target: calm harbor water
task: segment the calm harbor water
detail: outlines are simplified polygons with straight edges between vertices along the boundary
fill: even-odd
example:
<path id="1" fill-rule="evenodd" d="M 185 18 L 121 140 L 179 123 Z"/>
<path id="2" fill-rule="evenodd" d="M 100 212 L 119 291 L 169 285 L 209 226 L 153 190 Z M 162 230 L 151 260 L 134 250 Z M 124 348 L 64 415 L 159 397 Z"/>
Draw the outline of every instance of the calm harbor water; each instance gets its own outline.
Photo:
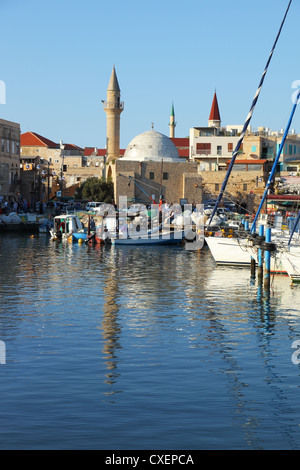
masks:
<path id="1" fill-rule="evenodd" d="M 300 366 L 292 362 L 292 343 L 300 338 L 300 288 L 291 288 L 289 278 L 283 277 L 274 278 L 269 299 L 250 278 L 249 271 L 216 267 L 208 250 L 196 252 L 177 247 L 90 247 L 51 242 L 47 237 L 12 236 L 0 235 L 0 339 L 6 345 L 6 364 L 0 364 L 0 449 L 174 449 L 300 449 Z"/>

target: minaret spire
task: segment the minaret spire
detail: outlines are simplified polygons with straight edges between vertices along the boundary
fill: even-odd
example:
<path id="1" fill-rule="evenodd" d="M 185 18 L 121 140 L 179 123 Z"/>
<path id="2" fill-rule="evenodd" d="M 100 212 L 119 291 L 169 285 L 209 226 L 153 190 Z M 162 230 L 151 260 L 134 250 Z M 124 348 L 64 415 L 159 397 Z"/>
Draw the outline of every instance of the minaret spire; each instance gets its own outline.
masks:
<path id="1" fill-rule="evenodd" d="M 106 113 L 107 117 L 107 162 L 114 160 L 119 158 L 120 154 L 120 115 L 124 108 L 124 102 L 120 102 L 120 89 L 115 68 L 115 66 L 113 66 L 112 72 L 107 90 L 107 99 L 104 103 L 104 109 Z"/>
<path id="2" fill-rule="evenodd" d="M 175 136 L 175 129 L 176 125 L 175 118 L 174 105 L 172 102 L 172 107 L 171 111 L 169 127 L 170 129 L 170 138 L 174 138 Z"/>

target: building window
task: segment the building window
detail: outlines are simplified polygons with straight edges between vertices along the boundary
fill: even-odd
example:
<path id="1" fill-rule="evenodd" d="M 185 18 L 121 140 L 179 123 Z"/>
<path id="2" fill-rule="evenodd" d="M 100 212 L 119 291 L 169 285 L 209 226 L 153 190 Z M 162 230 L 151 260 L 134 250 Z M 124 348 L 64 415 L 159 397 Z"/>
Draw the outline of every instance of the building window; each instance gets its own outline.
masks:
<path id="1" fill-rule="evenodd" d="M 257 146 L 256 145 L 252 145 L 251 148 L 251 152 L 256 152 L 257 150 Z"/>
<path id="2" fill-rule="evenodd" d="M 216 192 L 219 191 L 220 188 L 219 187 L 220 185 L 219 184 L 215 184 L 215 190 Z"/>
<path id="3" fill-rule="evenodd" d="M 233 152 L 233 143 L 228 143 L 228 150 L 229 154 L 231 152 Z"/>
<path id="4" fill-rule="evenodd" d="M 298 170 L 297 166 L 287 166 L 286 171 L 291 172 L 297 172 Z"/>
<path id="5" fill-rule="evenodd" d="M 163 180 L 168 180 L 169 178 L 169 174 L 167 172 L 163 172 Z"/>
<path id="6" fill-rule="evenodd" d="M 243 185 L 243 191 L 247 191 L 248 190 L 248 186 L 245 182 Z"/>
<path id="7" fill-rule="evenodd" d="M 152 172 L 149 172 L 149 178 L 150 180 L 154 180 L 154 172 L 150 171 Z"/>
<path id="8" fill-rule="evenodd" d="M 209 143 L 197 143 L 196 148 L 196 154 L 199 155 L 210 155 L 211 153 L 211 144 Z"/>

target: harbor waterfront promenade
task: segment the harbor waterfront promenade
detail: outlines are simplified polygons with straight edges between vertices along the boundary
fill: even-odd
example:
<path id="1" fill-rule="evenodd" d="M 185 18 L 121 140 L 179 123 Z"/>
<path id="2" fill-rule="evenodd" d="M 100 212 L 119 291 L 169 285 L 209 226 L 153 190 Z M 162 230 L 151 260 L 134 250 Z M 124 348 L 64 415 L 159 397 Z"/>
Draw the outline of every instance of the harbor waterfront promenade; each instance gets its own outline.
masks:
<path id="1" fill-rule="evenodd" d="M 267 293 L 251 278 L 249 269 L 217 267 L 207 247 L 197 251 L 190 251 L 181 246 L 154 246 L 150 247 L 72 244 L 52 241 L 45 233 L 31 237 L 27 234 L 1 233 L 0 238 L 0 340 L 5 348 L 5 360 L 0 360 L 0 449 L 81 449 L 120 450 L 141 449 L 187 449 L 192 450 L 215 449 L 300 449 L 300 416 L 299 401 L 300 383 L 298 345 L 300 340 L 299 287 L 292 288 L 288 276 L 272 277 L 271 290 Z"/>

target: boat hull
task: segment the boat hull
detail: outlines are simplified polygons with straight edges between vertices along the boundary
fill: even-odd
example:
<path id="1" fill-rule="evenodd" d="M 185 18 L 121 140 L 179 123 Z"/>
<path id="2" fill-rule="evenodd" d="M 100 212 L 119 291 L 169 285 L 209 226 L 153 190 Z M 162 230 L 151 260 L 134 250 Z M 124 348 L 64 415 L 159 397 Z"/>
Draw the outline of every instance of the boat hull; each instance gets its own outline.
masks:
<path id="1" fill-rule="evenodd" d="M 299 247 L 295 248 L 291 247 L 290 251 L 283 253 L 283 263 L 290 278 L 293 284 L 300 284 L 300 249 Z"/>
<path id="2" fill-rule="evenodd" d="M 169 232 L 165 234 L 159 234 L 159 236 L 155 235 L 156 236 L 143 236 L 139 238 L 112 238 L 110 242 L 114 245 L 170 245 L 174 245 L 182 243 L 185 235 L 181 232 Z"/>
<path id="3" fill-rule="evenodd" d="M 225 266 L 244 267 L 249 267 L 250 269 L 252 259 L 254 258 L 257 264 L 258 256 L 257 249 L 251 247 L 246 239 L 225 238 L 219 237 L 206 237 L 205 240 L 217 265 Z M 286 275 L 287 271 L 283 263 L 282 256 L 280 256 L 271 258 L 271 273 L 276 274 L 281 274 Z"/>
<path id="4" fill-rule="evenodd" d="M 72 236 L 73 241 L 76 242 L 81 241 L 85 241 L 89 238 L 88 237 L 87 233 L 73 233 Z"/>

